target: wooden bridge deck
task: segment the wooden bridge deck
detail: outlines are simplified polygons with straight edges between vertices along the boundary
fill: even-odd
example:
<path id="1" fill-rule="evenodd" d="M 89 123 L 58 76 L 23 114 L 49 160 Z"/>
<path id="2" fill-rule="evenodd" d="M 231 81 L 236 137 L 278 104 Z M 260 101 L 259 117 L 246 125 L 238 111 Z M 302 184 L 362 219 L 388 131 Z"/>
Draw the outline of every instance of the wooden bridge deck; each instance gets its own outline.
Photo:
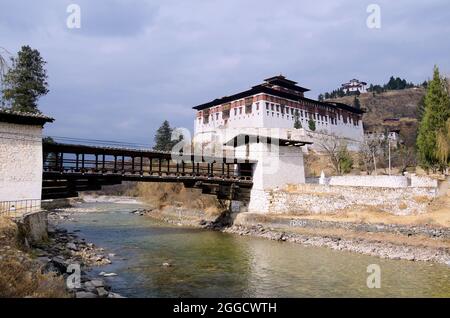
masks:
<path id="1" fill-rule="evenodd" d="M 99 190 L 104 185 L 119 184 L 123 181 L 150 182 L 181 182 L 187 187 L 194 187 L 201 188 L 204 193 L 216 194 L 219 198 L 229 198 L 231 193 L 234 199 L 244 199 L 248 197 L 252 184 L 252 165 L 257 162 L 246 160 L 238 160 L 233 158 L 199 157 L 192 155 L 186 160 L 174 160 L 178 154 L 148 150 L 103 147 L 54 143 L 43 143 L 43 150 L 44 163 L 43 170 L 43 190 L 42 199 L 59 198 L 77 196 L 78 191 Z"/>

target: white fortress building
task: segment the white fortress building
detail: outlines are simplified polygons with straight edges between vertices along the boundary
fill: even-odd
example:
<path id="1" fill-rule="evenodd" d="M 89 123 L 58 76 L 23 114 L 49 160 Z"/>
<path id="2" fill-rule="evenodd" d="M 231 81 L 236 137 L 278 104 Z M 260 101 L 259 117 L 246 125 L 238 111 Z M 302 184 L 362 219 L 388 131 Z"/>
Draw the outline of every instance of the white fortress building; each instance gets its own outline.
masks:
<path id="1" fill-rule="evenodd" d="M 310 90 L 297 85 L 297 82 L 287 79 L 281 75 L 265 79 L 263 84 L 254 86 L 250 89 L 233 95 L 224 97 L 193 107 L 197 112 L 194 127 L 195 142 L 211 142 L 214 135 L 223 134 L 223 130 L 239 130 L 242 134 L 242 129 L 279 129 L 281 133 L 280 137 L 286 137 L 294 129 L 296 115 L 304 132 L 314 139 L 318 134 L 333 135 L 348 140 L 349 144 L 362 142 L 364 138 L 362 119 L 363 111 L 342 103 L 323 102 L 307 98 L 303 94 Z M 313 121 L 315 125 L 315 131 L 311 131 L 308 121 Z"/>
<path id="2" fill-rule="evenodd" d="M 345 94 L 346 93 L 357 92 L 359 91 L 361 93 L 366 93 L 367 91 L 367 83 L 365 82 L 360 81 L 356 79 L 352 79 L 347 83 L 342 84 L 342 88 Z"/>
<path id="3" fill-rule="evenodd" d="M 225 153 L 227 158 L 231 152 L 235 158 L 243 158 L 257 162 L 252 166 L 253 176 L 253 185 L 248 209 L 255 212 L 268 210 L 266 206 L 261 206 L 266 191 L 283 187 L 289 184 L 300 184 L 305 182 L 303 153 L 307 151 L 307 147 L 313 147 L 316 140 L 332 135 L 347 141 L 350 149 L 350 145 L 358 145 L 364 138 L 362 119 L 363 111 L 341 103 L 323 102 L 307 98 L 303 95 L 308 89 L 300 86 L 281 75 L 265 79 L 263 83 L 255 86 L 248 90 L 224 97 L 193 107 L 196 111 L 194 142 L 205 153 L 207 149 L 211 155 L 220 156 Z M 293 128 L 296 122 L 301 124 L 301 128 Z"/>

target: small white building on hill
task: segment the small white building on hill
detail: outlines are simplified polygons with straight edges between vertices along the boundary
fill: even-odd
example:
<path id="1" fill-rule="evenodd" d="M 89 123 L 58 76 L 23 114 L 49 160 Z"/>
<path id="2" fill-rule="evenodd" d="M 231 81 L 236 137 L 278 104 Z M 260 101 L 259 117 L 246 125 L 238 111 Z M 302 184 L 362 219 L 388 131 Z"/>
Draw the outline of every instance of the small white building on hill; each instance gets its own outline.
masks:
<path id="1" fill-rule="evenodd" d="M 350 93 L 354 92 L 365 93 L 367 92 L 367 83 L 362 81 L 360 81 L 357 79 L 353 79 L 348 82 L 341 85 L 344 92 L 345 93 Z"/>

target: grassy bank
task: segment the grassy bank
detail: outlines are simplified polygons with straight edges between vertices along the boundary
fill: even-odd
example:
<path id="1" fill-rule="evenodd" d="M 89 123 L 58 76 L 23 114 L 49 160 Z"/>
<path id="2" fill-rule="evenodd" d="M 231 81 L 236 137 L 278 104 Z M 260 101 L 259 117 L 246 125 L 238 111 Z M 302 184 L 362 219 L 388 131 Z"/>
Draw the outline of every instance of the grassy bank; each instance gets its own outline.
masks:
<path id="1" fill-rule="evenodd" d="M 69 295 L 66 290 L 63 277 L 57 276 L 53 273 L 43 273 L 41 264 L 33 258 L 32 251 L 22 245 L 19 239 L 19 235 L 17 225 L 12 221 L 5 217 L 0 217 L 0 297 L 6 298 L 15 298 L 30 297 L 41 298 L 68 297 Z"/>

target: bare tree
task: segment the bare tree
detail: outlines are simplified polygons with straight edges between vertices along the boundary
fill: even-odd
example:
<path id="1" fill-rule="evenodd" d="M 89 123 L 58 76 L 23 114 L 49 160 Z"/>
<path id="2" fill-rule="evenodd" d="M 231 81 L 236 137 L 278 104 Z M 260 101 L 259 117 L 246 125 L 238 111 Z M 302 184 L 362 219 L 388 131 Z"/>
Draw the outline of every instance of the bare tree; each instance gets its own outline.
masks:
<path id="1" fill-rule="evenodd" d="M 376 171 L 379 166 L 380 161 L 380 157 L 383 157 L 382 152 L 383 154 L 383 146 L 381 140 L 377 138 L 371 138 L 369 139 L 365 139 L 361 145 L 359 149 L 359 164 L 363 169 L 367 171 L 367 174 L 372 174 L 372 172 Z"/>
<path id="2" fill-rule="evenodd" d="M 351 157 L 347 149 L 347 144 L 335 135 L 322 135 L 316 143 L 318 146 L 319 150 L 327 156 L 335 172 L 340 175 L 347 172 L 351 169 L 353 162 Z"/>
<path id="3" fill-rule="evenodd" d="M 11 56 L 11 55 L 7 50 L 2 47 L 0 47 L 0 106 L 4 106 L 3 94 L 2 94 L 4 82 L 3 81 L 5 75 L 8 69 L 8 58 L 6 58 Z"/>

